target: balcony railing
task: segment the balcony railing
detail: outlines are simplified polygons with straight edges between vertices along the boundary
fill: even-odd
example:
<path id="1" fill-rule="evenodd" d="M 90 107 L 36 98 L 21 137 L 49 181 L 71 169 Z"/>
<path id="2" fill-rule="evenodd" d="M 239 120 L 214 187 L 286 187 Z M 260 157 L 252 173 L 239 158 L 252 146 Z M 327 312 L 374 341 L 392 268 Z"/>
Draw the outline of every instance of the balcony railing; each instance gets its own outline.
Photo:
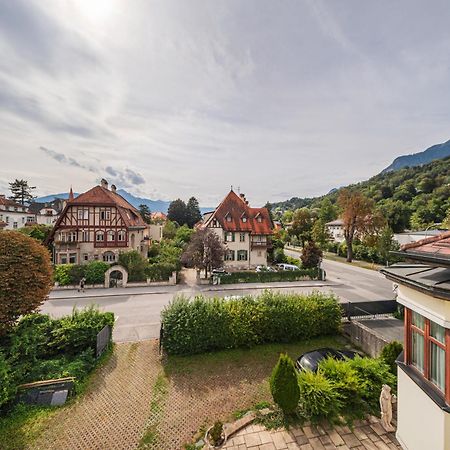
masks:
<path id="1" fill-rule="evenodd" d="M 253 247 L 260 248 L 270 248 L 272 245 L 273 244 L 269 241 L 253 241 L 252 239 L 251 243 L 252 249 Z"/>

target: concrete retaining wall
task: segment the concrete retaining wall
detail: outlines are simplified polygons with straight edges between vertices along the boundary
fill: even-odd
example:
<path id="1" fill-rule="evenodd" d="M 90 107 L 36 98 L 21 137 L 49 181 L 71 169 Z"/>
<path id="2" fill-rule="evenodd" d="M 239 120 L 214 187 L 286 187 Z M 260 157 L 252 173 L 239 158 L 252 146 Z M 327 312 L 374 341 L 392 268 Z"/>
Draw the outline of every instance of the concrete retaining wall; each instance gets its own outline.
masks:
<path id="1" fill-rule="evenodd" d="M 363 323 L 356 321 L 349 321 L 343 323 L 343 330 L 353 344 L 361 348 L 364 352 L 372 357 L 378 357 L 385 345 L 389 343 L 389 341 L 375 331 L 367 327 Z"/>

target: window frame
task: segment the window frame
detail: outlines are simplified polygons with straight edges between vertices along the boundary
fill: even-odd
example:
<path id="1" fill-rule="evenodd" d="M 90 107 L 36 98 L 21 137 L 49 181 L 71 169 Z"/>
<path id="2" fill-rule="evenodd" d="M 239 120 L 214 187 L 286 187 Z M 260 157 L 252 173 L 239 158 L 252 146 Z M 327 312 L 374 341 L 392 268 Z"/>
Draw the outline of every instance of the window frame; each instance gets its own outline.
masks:
<path id="1" fill-rule="evenodd" d="M 404 362 L 423 377 L 432 387 L 443 395 L 447 404 L 450 404 L 450 329 L 443 327 L 445 331 L 444 336 L 444 344 L 431 335 L 431 323 L 439 324 L 427 318 L 414 310 L 405 307 L 404 320 L 404 328 L 405 332 L 404 341 Z M 432 344 L 437 346 L 444 351 L 444 389 L 438 386 L 431 378 L 431 368 L 432 364 L 431 359 L 432 355 L 431 350 Z M 423 371 L 412 363 L 412 338 L 413 332 L 417 333 L 423 336 L 423 350 L 424 366 Z M 424 319 L 424 326 L 423 330 L 412 322 L 412 316 L 414 312 Z"/>

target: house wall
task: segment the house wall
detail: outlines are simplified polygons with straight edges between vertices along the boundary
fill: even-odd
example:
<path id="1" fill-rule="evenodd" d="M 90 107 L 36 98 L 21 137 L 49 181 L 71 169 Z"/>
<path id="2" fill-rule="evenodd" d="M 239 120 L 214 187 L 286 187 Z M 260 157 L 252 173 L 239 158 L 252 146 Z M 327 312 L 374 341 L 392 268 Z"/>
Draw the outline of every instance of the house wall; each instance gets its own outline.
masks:
<path id="1" fill-rule="evenodd" d="M 331 237 L 334 242 L 338 242 L 340 243 L 344 241 L 345 239 L 343 229 L 343 227 L 339 225 L 327 225 L 327 230 Z"/>
<path id="2" fill-rule="evenodd" d="M 3 221 L 7 223 L 4 229 L 10 230 L 22 228 L 26 225 L 27 221 L 32 222 L 36 221 L 35 215 L 31 213 L 11 211 L 0 209 L 0 222 Z"/>
<path id="3" fill-rule="evenodd" d="M 151 224 L 148 226 L 149 232 L 149 236 L 151 240 L 156 241 L 161 241 L 164 225 L 158 224 Z"/>
<path id="4" fill-rule="evenodd" d="M 397 431 L 396 436 L 404 449 L 411 450 L 423 450 L 427 449 L 440 450 L 450 450 L 450 414 L 442 411 L 402 369 L 398 368 L 398 408 Z"/>

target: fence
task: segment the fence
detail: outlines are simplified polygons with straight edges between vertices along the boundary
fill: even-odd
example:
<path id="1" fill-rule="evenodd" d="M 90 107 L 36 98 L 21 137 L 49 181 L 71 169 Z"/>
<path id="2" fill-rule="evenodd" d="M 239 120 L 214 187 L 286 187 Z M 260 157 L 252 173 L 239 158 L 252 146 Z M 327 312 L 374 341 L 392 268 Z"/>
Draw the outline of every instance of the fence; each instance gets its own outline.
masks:
<path id="1" fill-rule="evenodd" d="M 341 304 L 342 308 L 342 315 L 349 320 L 354 319 L 361 319 L 365 318 L 391 315 L 398 311 L 398 305 L 396 300 L 380 300 L 376 301 L 356 302 L 349 302 Z"/>

